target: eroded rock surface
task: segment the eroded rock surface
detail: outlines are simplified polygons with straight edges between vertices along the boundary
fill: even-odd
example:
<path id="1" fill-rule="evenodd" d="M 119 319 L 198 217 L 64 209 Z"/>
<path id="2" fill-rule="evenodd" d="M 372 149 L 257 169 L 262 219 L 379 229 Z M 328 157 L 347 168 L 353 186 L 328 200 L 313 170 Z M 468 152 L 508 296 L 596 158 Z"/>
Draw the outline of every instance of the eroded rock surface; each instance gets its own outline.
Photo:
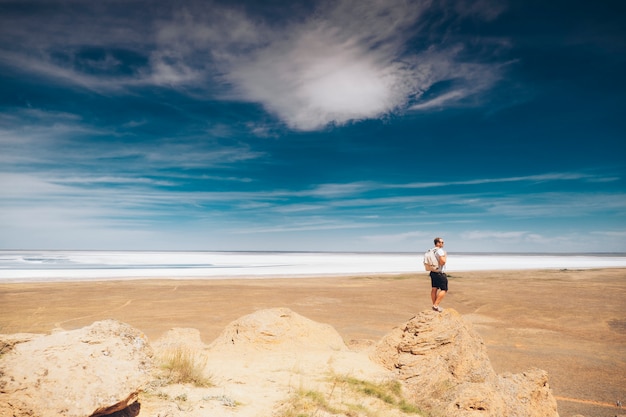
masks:
<path id="1" fill-rule="evenodd" d="M 141 332 L 125 324 L 112 320 L 101 321 L 79 330 L 58 332 L 50 335 L 0 335 L 0 416 L 95 417 L 120 411 L 129 415 L 159 415 L 199 417 L 233 416 L 254 417 L 274 415 L 281 406 L 290 407 L 289 397 L 300 389 L 325 393 L 327 400 L 344 401 L 346 394 L 336 390 L 331 375 L 347 375 L 361 380 L 382 382 L 397 379 L 403 382 L 405 395 L 432 416 L 481 417 L 558 417 L 555 400 L 549 387 L 547 373 L 536 369 L 519 374 L 496 374 L 490 362 L 482 338 L 454 309 L 439 313 L 428 311 L 419 314 L 381 339 L 370 352 L 350 350 L 333 327 L 308 319 L 284 307 L 258 311 L 233 321 L 211 345 L 204 345 L 197 329 L 172 329 L 154 343 L 155 352 L 163 354 L 181 347 L 200 360 L 201 371 L 211 378 L 213 386 L 197 387 L 181 384 L 152 387 L 155 395 L 142 397 L 143 405 L 135 402 L 138 395 L 156 375 L 152 366 L 152 350 Z M 379 415 L 400 415 L 399 411 L 383 405 Z"/>
<path id="2" fill-rule="evenodd" d="M 0 416 L 81 417 L 104 415 L 124 409 L 135 402 L 139 393 L 150 380 L 152 367 L 152 350 L 143 334 L 129 325 L 113 320 L 104 320 L 78 330 L 57 332 L 52 334 L 18 338 L 7 335 L 0 335 L 0 343 L 7 347 L 0 358 Z"/>
<path id="3" fill-rule="evenodd" d="M 317 349 L 347 350 L 347 347 L 338 332 L 330 325 L 316 322 L 300 315 L 287 308 L 274 308 L 259 311 L 242 317 L 228 325 L 221 334 L 209 347 L 210 351 L 257 350 L 271 351 L 273 350 L 286 351 L 319 350 Z"/>
<path id="4" fill-rule="evenodd" d="M 535 369 L 519 374 L 496 375 L 488 358 L 482 338 L 456 311 L 449 309 L 441 313 L 426 311 L 419 314 L 383 338 L 376 347 L 371 359 L 394 371 L 403 382 L 414 401 L 429 410 L 457 417 L 558 417 L 556 401 L 549 387 L 547 375 L 544 371 Z"/>

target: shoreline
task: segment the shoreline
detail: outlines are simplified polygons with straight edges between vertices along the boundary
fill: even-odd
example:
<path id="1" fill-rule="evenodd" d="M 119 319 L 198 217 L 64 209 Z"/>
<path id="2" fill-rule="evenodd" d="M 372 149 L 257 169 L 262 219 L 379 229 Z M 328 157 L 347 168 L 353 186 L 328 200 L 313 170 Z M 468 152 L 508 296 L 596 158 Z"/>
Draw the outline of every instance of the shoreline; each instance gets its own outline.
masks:
<path id="1" fill-rule="evenodd" d="M 393 277 L 397 276 L 429 274 L 425 271 L 375 272 L 319 273 L 260 274 L 224 275 L 179 275 L 165 272 L 161 275 L 121 275 L 81 277 L 79 273 L 87 269 L 61 270 L 64 271 L 71 271 L 79 277 L 61 277 L 55 276 L 43 277 L 7 277 L 3 276 L 4 271 L 0 270 L 0 284 L 31 284 L 86 282 L 97 283 L 97 282 L 156 281 L 227 281 L 282 280 L 323 279 L 378 276 L 383 277 Z M 467 273 L 485 273 L 494 274 L 503 273 L 507 274 L 513 272 L 528 273 L 546 271 L 584 271 L 617 270 L 626 269 L 626 266 L 590 266 L 588 267 L 572 267 L 568 268 L 554 267 L 537 268 L 531 267 L 527 268 L 467 269 L 461 269 L 447 272 L 448 275 Z M 172 269 L 167 271 L 178 270 Z"/>
<path id="2" fill-rule="evenodd" d="M 124 280 L 169 279 L 267 279 L 282 278 L 297 279 L 318 277 L 408 274 L 425 272 L 422 263 L 423 253 L 336 253 L 314 252 L 222 252 L 72 251 L 10 252 L 0 250 L 0 282 L 30 282 Z M 626 257 L 618 254 L 541 254 L 464 254 L 458 253 L 450 258 L 446 269 L 451 273 L 462 273 L 474 271 L 516 271 L 615 268 L 626 268 Z"/>
<path id="3" fill-rule="evenodd" d="M 293 278 L 160 279 L 156 278 L 120 280 L 8 283 L 0 282 L 0 333 L 43 333 L 80 328 L 99 320 L 112 318 L 129 324 L 144 332 L 151 342 L 172 328 L 194 328 L 199 330 L 204 343 L 211 343 L 230 322 L 260 309 L 286 307 L 312 320 L 333 326 L 350 346 L 369 346 L 419 312 L 430 308 L 430 281 L 426 272 L 398 274 L 371 274 Z M 451 271 L 450 276 L 450 291 L 442 303 L 442 307 L 456 309 L 481 334 L 495 371 L 518 373 L 534 367 L 546 370 L 562 416 L 567 417 L 576 413 L 601 417 L 615 415 L 615 410 L 583 402 L 612 403 L 626 396 L 622 389 L 626 384 L 626 302 L 626 267 L 576 270 L 547 270 Z"/>

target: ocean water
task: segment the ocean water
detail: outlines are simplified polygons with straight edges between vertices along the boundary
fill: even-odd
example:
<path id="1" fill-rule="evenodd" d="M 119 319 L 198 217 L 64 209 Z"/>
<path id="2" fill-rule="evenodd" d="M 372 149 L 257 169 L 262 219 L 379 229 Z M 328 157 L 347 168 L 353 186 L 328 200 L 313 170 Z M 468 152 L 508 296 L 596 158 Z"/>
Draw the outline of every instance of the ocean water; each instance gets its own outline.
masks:
<path id="1" fill-rule="evenodd" d="M 306 252 L 215 252 L 193 251 L 186 252 L 130 251 L 9 251 L 0 251 L 0 282 L 25 282 L 165 278 L 177 279 L 188 278 L 200 279 L 233 278 L 295 277 L 364 274 L 387 274 L 425 272 L 422 265 L 423 253 L 348 253 Z M 580 269 L 626 267 L 626 254 L 487 254 L 449 253 L 447 271 L 547 269 Z"/>

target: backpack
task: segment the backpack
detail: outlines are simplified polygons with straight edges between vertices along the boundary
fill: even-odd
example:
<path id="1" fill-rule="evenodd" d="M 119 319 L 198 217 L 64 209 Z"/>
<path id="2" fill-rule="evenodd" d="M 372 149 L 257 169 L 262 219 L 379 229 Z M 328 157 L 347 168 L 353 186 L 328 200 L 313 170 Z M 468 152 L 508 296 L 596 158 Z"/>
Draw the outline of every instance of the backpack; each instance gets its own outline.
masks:
<path id="1" fill-rule="evenodd" d="M 424 262 L 423 260 L 424 266 L 426 271 L 436 272 L 439 271 L 439 263 L 437 258 L 435 254 L 438 248 L 437 247 L 430 249 L 424 253 Z"/>

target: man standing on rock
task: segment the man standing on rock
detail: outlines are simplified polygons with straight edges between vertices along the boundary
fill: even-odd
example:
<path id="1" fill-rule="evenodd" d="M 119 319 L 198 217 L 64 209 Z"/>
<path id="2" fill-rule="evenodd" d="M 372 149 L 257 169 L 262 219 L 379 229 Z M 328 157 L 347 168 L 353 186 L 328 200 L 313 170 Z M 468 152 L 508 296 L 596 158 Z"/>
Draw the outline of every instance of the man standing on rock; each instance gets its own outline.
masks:
<path id="1" fill-rule="evenodd" d="M 436 248 L 435 255 L 438 261 L 439 267 L 437 271 L 431 271 L 430 273 L 432 290 L 431 288 L 432 309 L 441 313 L 443 310 L 439 305 L 445 296 L 448 290 L 448 281 L 447 276 L 445 273 L 445 266 L 447 259 L 447 254 L 443 248 L 444 242 L 442 238 L 438 237 L 433 240 Z"/>

